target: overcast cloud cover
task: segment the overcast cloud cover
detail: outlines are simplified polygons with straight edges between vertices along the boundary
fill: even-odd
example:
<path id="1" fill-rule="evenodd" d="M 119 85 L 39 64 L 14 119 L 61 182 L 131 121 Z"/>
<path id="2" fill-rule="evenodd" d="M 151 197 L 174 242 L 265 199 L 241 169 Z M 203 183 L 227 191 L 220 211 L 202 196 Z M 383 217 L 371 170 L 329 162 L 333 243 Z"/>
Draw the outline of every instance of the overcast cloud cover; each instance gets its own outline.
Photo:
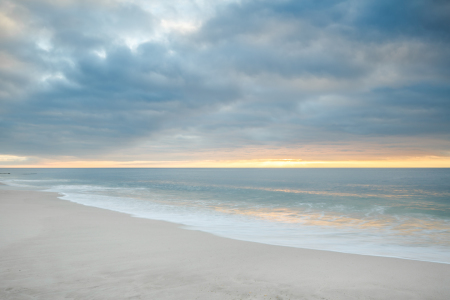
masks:
<path id="1" fill-rule="evenodd" d="M 450 157 L 450 2 L 445 0 L 272 0 L 214 1 L 188 0 L 142 1 L 0 0 L 0 154 L 40 158 L 73 156 L 78 159 L 100 159 L 111 156 L 115 159 L 185 159 L 199 152 L 212 153 L 245 149 L 290 149 L 288 155 L 303 158 L 302 150 L 312 146 L 332 149 L 335 144 L 370 153 L 375 148 L 386 154 L 418 153 Z M 252 158 L 252 152 L 241 153 L 239 158 Z"/>

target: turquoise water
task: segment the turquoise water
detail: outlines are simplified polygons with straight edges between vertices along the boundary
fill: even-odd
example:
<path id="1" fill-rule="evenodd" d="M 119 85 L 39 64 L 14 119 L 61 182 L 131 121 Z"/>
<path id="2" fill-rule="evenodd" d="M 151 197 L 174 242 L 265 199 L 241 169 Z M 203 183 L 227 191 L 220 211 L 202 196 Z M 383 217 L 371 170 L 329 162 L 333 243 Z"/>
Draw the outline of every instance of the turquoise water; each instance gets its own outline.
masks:
<path id="1" fill-rule="evenodd" d="M 138 217 L 169 221 L 182 224 L 187 228 L 205 231 L 221 236 L 237 239 L 277 245 L 371 255 L 450 263 L 450 169 L 10 169 L 2 168 L 0 173 L 0 181 L 8 185 L 25 189 L 53 191 L 61 194 L 60 199 L 126 213 Z"/>

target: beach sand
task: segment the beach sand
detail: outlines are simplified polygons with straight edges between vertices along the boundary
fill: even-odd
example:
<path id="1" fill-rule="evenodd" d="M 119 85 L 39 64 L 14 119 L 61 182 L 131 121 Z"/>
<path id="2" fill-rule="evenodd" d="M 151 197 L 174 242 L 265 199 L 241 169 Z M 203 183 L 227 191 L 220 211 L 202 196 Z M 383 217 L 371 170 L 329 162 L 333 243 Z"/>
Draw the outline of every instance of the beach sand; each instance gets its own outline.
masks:
<path id="1" fill-rule="evenodd" d="M 197 231 L 183 229 L 177 224 L 132 217 L 128 215 L 81 205 L 58 199 L 54 193 L 12 190 L 8 188 L 0 188 L 0 299 L 409 299 L 450 299 L 450 265 L 391 258 L 377 257 L 274 246 L 228 239 Z"/>

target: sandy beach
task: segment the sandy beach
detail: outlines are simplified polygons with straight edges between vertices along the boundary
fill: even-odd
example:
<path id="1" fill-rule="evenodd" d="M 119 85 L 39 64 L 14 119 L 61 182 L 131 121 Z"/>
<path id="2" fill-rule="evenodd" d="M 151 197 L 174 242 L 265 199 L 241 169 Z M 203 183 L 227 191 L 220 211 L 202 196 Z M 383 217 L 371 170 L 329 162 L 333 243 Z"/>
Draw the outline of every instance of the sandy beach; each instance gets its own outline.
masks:
<path id="1" fill-rule="evenodd" d="M 3 187 L 0 191 L 0 299 L 450 299 L 450 265 L 399 259 L 368 256 L 274 246 L 228 239 L 197 231 L 183 229 L 176 224 L 132 217 L 128 215 L 81 205 L 57 199 L 57 194 L 52 193 L 14 190 Z"/>

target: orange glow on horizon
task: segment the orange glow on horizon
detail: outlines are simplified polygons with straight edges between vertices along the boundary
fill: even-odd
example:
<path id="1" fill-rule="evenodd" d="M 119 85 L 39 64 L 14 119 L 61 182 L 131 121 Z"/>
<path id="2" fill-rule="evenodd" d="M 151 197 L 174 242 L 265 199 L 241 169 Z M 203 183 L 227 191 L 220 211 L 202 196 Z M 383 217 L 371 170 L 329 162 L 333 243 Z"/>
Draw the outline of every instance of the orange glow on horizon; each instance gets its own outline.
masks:
<path id="1" fill-rule="evenodd" d="M 351 160 L 329 161 L 306 161 L 299 159 L 262 159 L 240 160 L 189 160 L 181 161 L 177 160 L 169 161 L 70 161 L 56 161 L 48 160 L 33 164 L 13 164 L 10 162 L 2 165 L 0 159 L 0 167 L 3 168 L 450 168 L 450 157 L 433 157 L 422 157 L 399 159 L 369 160 Z"/>

